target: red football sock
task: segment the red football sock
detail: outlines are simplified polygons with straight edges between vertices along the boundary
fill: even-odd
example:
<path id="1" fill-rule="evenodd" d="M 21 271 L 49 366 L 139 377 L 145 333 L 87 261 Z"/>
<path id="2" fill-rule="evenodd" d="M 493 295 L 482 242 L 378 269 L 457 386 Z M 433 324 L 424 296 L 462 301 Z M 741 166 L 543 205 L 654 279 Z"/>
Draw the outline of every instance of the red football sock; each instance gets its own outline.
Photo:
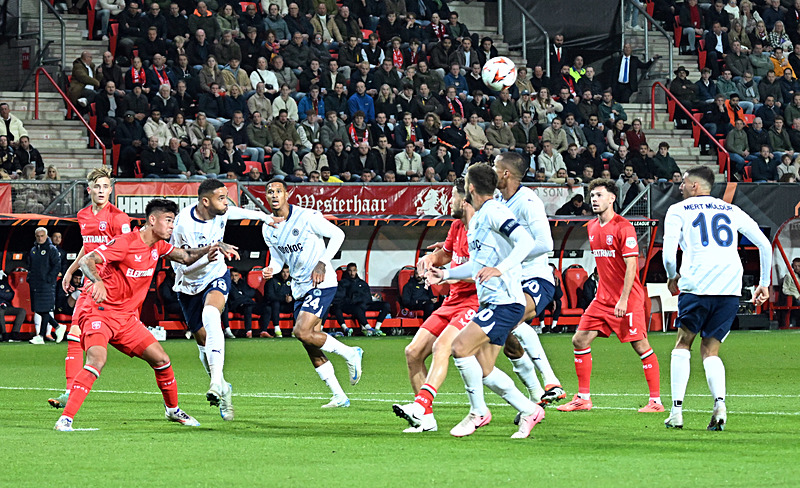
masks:
<path id="1" fill-rule="evenodd" d="M 660 398 L 660 370 L 658 361 L 656 355 L 651 348 L 640 356 L 643 366 L 645 376 L 649 389 L 651 398 Z"/>
<path id="2" fill-rule="evenodd" d="M 176 408 L 178 405 L 178 396 L 177 385 L 171 364 L 169 362 L 165 365 L 154 369 L 155 374 L 158 386 L 162 393 L 165 405 L 169 408 Z"/>
<path id="3" fill-rule="evenodd" d="M 592 361 L 591 348 L 588 348 L 580 350 L 574 350 L 576 375 L 578 376 L 579 394 L 588 395 L 590 392 L 590 383 L 592 367 Z"/>
<path id="4" fill-rule="evenodd" d="M 421 405 L 425 408 L 425 414 L 432 414 L 432 404 L 435 397 L 438 391 L 431 385 L 427 383 L 423 385 L 415 398 L 415 402 Z"/>
<path id="5" fill-rule="evenodd" d="M 67 336 L 67 355 L 65 358 L 65 369 L 66 385 L 67 391 L 70 391 L 73 385 L 74 379 L 81 370 L 83 366 L 83 353 L 79 338 L 72 335 Z"/>
<path id="6" fill-rule="evenodd" d="M 94 382 L 98 378 L 100 373 L 93 366 L 85 365 L 77 374 L 74 379 L 67 404 L 64 409 L 63 415 L 73 419 L 81 407 L 85 399 L 91 390 Z"/>

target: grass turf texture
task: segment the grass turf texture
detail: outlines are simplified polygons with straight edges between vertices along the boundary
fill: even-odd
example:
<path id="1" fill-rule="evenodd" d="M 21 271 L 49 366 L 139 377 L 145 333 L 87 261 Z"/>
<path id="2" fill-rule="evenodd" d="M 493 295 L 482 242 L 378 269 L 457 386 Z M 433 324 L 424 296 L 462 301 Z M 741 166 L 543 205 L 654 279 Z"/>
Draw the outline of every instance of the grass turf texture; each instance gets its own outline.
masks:
<path id="1" fill-rule="evenodd" d="M 63 388 L 63 359 L 67 344 L 34 347 L 27 344 L 0 345 L 3 376 L 0 380 L 0 440 L 5 459 L 0 486 L 119 486 L 137 482 L 149 486 L 219 485 L 228 486 L 424 486 L 432 484 L 471 486 L 530 483 L 578 483 L 582 486 L 695 486 L 708 483 L 741 486 L 758 484 L 785 486 L 797 483 L 800 424 L 797 383 L 800 362 L 795 353 L 800 334 L 781 331 L 766 333 L 733 332 L 723 347 L 728 383 L 728 423 L 724 432 L 706 432 L 711 406 L 697 343 L 694 349 L 682 431 L 664 429 L 666 413 L 640 414 L 635 410 L 647 402 L 647 391 L 639 360 L 631 348 L 612 339 L 594 341 L 593 411 L 565 413 L 548 407 L 546 418 L 526 440 L 512 440 L 514 410 L 487 389 L 486 394 L 494 421 L 468 438 L 454 439 L 447 432 L 469 411 L 463 385 L 453 364 L 434 406 L 440 431 L 426 434 L 402 434 L 407 424 L 392 414 L 391 403 L 412 401 L 403 350 L 411 337 L 354 338 L 343 341 L 365 349 L 363 380 L 351 388 L 343 359 L 333 357 L 336 373 L 353 403 L 348 409 L 319 409 L 331 396 L 312 369 L 301 345 L 293 339 L 227 341 L 226 378 L 234 385 L 235 422 L 224 422 L 203 398 L 209 382 L 198 361 L 195 342 L 176 339 L 163 343 L 177 375 L 181 407 L 203 424 L 197 429 L 166 422 L 152 370 L 142 361 L 111 352 L 107 366 L 75 420 L 75 428 L 98 428 L 91 432 L 58 433 L 51 429 L 60 414 L 45 402 Z M 570 398 L 577 388 L 569 334 L 542 336 L 542 341 Z M 661 366 L 662 399 L 669 404 L 669 362 L 675 334 L 653 334 L 650 339 Z M 507 360 L 500 356 L 498 365 L 516 379 Z"/>

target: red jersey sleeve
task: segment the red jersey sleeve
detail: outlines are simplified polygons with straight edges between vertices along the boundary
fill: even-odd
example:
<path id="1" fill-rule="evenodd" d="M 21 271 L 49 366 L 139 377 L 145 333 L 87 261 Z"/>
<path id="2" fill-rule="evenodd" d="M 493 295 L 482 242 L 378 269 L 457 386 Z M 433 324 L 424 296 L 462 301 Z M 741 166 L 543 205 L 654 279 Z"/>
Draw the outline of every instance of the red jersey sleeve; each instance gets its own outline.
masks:
<path id="1" fill-rule="evenodd" d="M 635 229 L 631 223 L 624 218 L 618 228 L 618 240 L 620 247 L 620 253 L 623 258 L 625 257 L 638 256 L 639 253 L 637 237 Z"/>
<path id="2" fill-rule="evenodd" d="M 156 247 L 160 257 L 167 255 L 174 249 L 174 246 L 168 242 L 163 240 L 159 240 Z"/>
<path id="3" fill-rule="evenodd" d="M 454 250 L 455 241 L 458 234 L 458 226 L 464 224 L 459 220 L 455 220 L 451 225 L 446 238 L 443 249 L 447 252 L 452 254 Z"/>
<path id="4" fill-rule="evenodd" d="M 113 220 L 113 235 L 117 235 L 129 233 L 131 230 L 130 219 L 128 215 L 121 211 L 116 214 Z"/>
<path id="5" fill-rule="evenodd" d="M 102 257 L 105 264 L 122 261 L 127 257 L 130 241 L 126 239 L 113 239 L 106 244 L 102 244 L 93 251 Z"/>

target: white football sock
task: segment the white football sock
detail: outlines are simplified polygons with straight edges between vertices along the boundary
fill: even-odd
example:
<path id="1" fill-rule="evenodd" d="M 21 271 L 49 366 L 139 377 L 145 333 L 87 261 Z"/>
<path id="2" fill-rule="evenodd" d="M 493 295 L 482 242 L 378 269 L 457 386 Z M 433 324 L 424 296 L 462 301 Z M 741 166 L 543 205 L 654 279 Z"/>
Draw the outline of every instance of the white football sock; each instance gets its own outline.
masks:
<path id="1" fill-rule="evenodd" d="M 536 409 L 536 405 L 516 388 L 514 382 L 506 373 L 495 367 L 490 374 L 483 378 L 483 384 L 500 396 L 523 415 L 527 415 L 533 413 Z"/>
<path id="2" fill-rule="evenodd" d="M 334 368 L 330 361 L 326 361 L 324 364 L 316 368 L 315 369 L 321 380 L 323 380 L 330 389 L 333 395 L 339 397 L 347 397 L 340 385 L 335 375 Z"/>
<path id="3" fill-rule="evenodd" d="M 199 344 L 197 345 L 199 352 L 199 358 L 205 370 L 210 377 L 210 370 L 207 359 L 205 346 Z"/>
<path id="4" fill-rule="evenodd" d="M 724 364 L 718 356 L 709 356 L 702 362 L 706 373 L 707 382 L 713 398 L 716 400 L 720 400 L 724 401 L 726 393 L 726 384 Z"/>
<path id="5" fill-rule="evenodd" d="M 211 384 L 225 386 L 223 371 L 225 355 L 225 338 L 221 324 L 221 316 L 219 310 L 213 306 L 208 305 L 203 308 L 202 315 L 203 324 L 206 334 L 206 341 L 205 350 L 211 378 Z"/>
<path id="6" fill-rule="evenodd" d="M 478 415 L 483 416 L 487 415 L 489 411 L 485 402 L 482 379 L 482 369 L 475 355 L 464 358 L 454 358 L 454 362 L 464 382 L 471 407 L 470 411 Z"/>
<path id="7" fill-rule="evenodd" d="M 560 382 L 555 375 L 544 350 L 542 346 L 538 335 L 532 327 L 526 323 L 520 323 L 512 332 L 533 361 L 535 368 L 542 376 L 543 381 L 545 385 L 560 385 Z"/>
<path id="8" fill-rule="evenodd" d="M 540 401 L 544 391 L 536 375 L 533 361 L 530 358 L 525 352 L 522 357 L 517 359 L 513 359 L 509 358 L 513 366 L 513 370 L 519 377 L 528 390 L 529 394 L 531 400 L 537 403 Z"/>
<path id="9" fill-rule="evenodd" d="M 39 314 L 35 313 L 34 314 L 34 323 L 35 327 L 36 335 L 41 335 L 41 318 Z"/>
<path id="10" fill-rule="evenodd" d="M 688 382 L 690 375 L 690 365 L 691 351 L 687 349 L 674 349 L 671 354 L 671 365 L 670 369 L 671 383 L 671 396 L 673 404 L 673 408 L 677 409 L 681 409 L 683 403 Z"/>
<path id="11" fill-rule="evenodd" d="M 346 360 L 351 360 L 356 355 L 354 348 L 345 345 L 333 337 L 328 335 L 324 344 L 320 348 L 323 352 L 330 353 L 338 354 Z"/>

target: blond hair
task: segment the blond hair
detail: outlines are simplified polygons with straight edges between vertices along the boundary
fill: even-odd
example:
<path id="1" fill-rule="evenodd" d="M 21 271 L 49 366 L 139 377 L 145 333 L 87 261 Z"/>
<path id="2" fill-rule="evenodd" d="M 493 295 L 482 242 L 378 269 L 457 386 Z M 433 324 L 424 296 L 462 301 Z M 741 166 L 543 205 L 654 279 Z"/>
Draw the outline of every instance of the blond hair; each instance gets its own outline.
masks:
<path id="1" fill-rule="evenodd" d="M 111 170 L 106 166 L 102 166 L 94 169 L 87 175 L 87 179 L 91 184 L 101 178 L 107 178 L 112 179 Z"/>

